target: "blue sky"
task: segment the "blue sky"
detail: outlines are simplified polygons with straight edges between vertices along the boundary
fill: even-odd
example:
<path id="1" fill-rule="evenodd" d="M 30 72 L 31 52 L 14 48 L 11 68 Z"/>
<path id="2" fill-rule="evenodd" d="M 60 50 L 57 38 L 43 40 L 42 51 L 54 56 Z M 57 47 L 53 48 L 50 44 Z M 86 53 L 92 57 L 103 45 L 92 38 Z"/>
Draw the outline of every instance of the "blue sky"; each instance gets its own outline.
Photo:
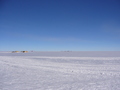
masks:
<path id="1" fill-rule="evenodd" d="M 0 3 L 0 51 L 26 50 L 47 51 L 62 51 L 66 50 L 77 51 L 120 51 L 120 1 L 118 0 L 1 0 Z"/>

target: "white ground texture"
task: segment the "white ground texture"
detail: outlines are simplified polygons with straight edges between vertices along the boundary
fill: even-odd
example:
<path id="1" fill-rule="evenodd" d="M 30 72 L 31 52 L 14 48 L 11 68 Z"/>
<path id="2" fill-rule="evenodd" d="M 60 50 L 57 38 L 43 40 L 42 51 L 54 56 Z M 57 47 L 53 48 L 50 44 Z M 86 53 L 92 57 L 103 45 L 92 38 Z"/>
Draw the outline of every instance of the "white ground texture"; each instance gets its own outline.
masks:
<path id="1" fill-rule="evenodd" d="M 0 90 L 120 90 L 120 52 L 38 52 L 18 53 L 4 52 L 0 52 Z"/>

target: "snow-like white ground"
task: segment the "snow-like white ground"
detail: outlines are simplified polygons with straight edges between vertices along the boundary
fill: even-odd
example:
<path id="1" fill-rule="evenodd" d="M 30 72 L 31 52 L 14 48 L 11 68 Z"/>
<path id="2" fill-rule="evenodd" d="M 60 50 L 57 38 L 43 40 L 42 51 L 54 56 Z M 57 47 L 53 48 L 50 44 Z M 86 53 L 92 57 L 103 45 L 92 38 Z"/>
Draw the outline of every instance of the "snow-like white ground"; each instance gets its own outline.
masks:
<path id="1" fill-rule="evenodd" d="M 36 52 L 22 53 L 0 52 L 0 90 L 120 90 L 120 52 Z"/>

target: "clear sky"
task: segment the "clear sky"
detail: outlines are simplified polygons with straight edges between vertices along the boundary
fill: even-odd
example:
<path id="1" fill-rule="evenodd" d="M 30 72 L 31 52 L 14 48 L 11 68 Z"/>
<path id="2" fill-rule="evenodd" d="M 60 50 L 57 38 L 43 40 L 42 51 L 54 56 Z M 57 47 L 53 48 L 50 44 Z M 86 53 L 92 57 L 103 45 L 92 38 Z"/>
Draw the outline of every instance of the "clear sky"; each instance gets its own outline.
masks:
<path id="1" fill-rule="evenodd" d="M 75 51 L 120 51 L 120 0 L 0 0 L 0 51 L 26 50 L 47 51 L 62 51 L 66 50 Z"/>

